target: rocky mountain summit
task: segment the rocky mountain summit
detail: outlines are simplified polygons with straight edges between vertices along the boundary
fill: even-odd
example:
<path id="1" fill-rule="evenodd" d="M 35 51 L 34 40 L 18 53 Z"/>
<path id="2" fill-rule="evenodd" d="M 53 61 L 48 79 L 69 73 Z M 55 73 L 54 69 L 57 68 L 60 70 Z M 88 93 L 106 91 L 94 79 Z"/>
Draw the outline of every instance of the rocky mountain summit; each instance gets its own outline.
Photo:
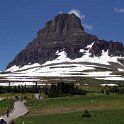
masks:
<path id="1" fill-rule="evenodd" d="M 90 34 L 85 31 L 80 19 L 74 14 L 58 14 L 54 19 L 47 22 L 44 27 L 37 34 L 36 38 L 26 46 L 27 47 L 17 54 L 13 61 L 8 64 L 6 71 L 1 73 L 1 81 L 8 82 L 13 82 L 13 86 L 14 85 L 22 84 L 21 85 L 27 84 L 28 85 L 33 85 L 35 81 L 40 84 L 45 82 L 50 83 L 57 82 L 58 80 L 71 81 L 79 81 L 90 77 L 101 81 L 102 80 L 120 81 L 124 81 L 124 47 L 122 43 L 116 41 L 112 41 L 100 40 L 97 36 Z"/>
<path id="2" fill-rule="evenodd" d="M 111 41 L 99 40 L 97 37 L 97 36 L 89 34 L 84 31 L 84 27 L 82 26 L 81 21 L 75 14 L 60 14 L 56 16 L 55 17 L 54 19 L 47 22 L 44 28 L 40 30 L 37 34 L 37 36 L 33 41 L 28 44 L 26 48 L 19 53 L 17 55 L 13 61 L 8 64 L 7 68 L 9 68 L 15 65 L 21 67 L 25 65 L 37 63 L 42 64 L 48 61 L 51 61 L 57 58 L 59 56 L 55 53 L 58 51 L 60 52 L 64 50 L 67 55 L 67 57 L 73 60 L 74 59 L 82 57 L 85 53 L 85 52 L 87 45 L 93 44 L 89 51 L 91 57 L 97 56 L 97 57 L 101 56 L 103 51 L 108 51 L 108 55 L 111 56 L 124 56 L 124 49 L 123 44 L 119 42 Z M 80 52 L 80 48 L 84 50 L 84 52 Z M 123 60 L 118 60 L 121 62 L 123 62 Z"/>

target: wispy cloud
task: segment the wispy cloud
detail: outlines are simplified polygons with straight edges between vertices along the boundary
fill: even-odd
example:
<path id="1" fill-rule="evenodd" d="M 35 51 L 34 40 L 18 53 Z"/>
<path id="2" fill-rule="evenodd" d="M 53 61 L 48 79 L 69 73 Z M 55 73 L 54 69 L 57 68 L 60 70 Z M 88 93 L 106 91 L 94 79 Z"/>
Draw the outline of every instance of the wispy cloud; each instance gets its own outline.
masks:
<path id="1" fill-rule="evenodd" d="M 123 13 L 124 15 L 124 8 L 114 8 L 114 11 L 118 13 Z"/>
<path id="2" fill-rule="evenodd" d="M 93 25 L 89 24 L 85 23 L 87 24 L 84 24 L 85 29 L 91 32 L 92 32 L 93 28 L 94 29 Z"/>
<path id="3" fill-rule="evenodd" d="M 84 14 L 80 14 L 82 13 L 77 9 L 73 9 L 68 12 L 70 14 L 74 13 L 75 15 L 81 19 L 85 19 L 85 15 Z"/>
<path id="4" fill-rule="evenodd" d="M 60 11 L 59 10 L 59 14 L 62 14 L 64 12 Z"/>
<path id="5" fill-rule="evenodd" d="M 78 9 L 73 9 L 68 12 L 70 14 L 74 13 L 75 15 L 81 19 L 82 23 L 82 24 L 87 31 L 92 32 L 94 28 L 93 25 L 86 23 L 86 18 L 85 20 L 86 16 L 85 15 L 81 13 Z"/>

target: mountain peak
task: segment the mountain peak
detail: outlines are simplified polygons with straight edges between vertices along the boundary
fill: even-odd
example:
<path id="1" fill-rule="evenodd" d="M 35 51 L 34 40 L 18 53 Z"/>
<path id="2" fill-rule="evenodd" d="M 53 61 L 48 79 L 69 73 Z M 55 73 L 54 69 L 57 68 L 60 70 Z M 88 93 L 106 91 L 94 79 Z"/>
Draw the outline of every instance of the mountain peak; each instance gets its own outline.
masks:
<path id="1" fill-rule="evenodd" d="M 64 35 L 76 33 L 83 33 L 84 31 L 84 29 L 81 23 L 81 20 L 74 14 L 67 14 L 61 13 L 63 14 L 58 14 L 57 17 L 56 15 L 54 19 L 47 22 L 45 26 L 46 27 L 42 30 L 39 31 L 39 33 L 43 31 L 44 31 L 45 28 L 46 30 L 45 31 L 45 33 L 47 29 L 47 31 L 54 33 L 53 32 L 57 34 L 55 35 Z"/>
<path id="2" fill-rule="evenodd" d="M 30 64 L 38 63 L 42 65 L 45 62 L 54 60 L 59 56 L 55 53 L 58 51 L 60 52 L 63 51 L 66 53 L 67 57 L 73 60 L 74 59 L 82 57 L 85 53 L 86 52 L 80 52 L 81 49 L 85 51 L 86 47 L 91 44 L 94 43 L 92 47 L 88 52 L 92 53 L 91 54 L 91 56 L 101 56 L 103 50 L 105 51 L 109 50 L 108 51 L 109 56 L 124 56 L 124 49 L 122 44 L 120 43 L 111 42 L 102 40 L 100 40 L 94 35 L 89 34 L 85 32 L 83 26 L 82 26 L 80 18 L 78 17 L 74 14 L 69 14 L 61 13 L 63 14 L 58 14 L 58 15 L 54 17 L 54 19 L 47 22 L 44 28 L 43 28 L 37 33 L 37 37 L 31 42 L 28 44 L 26 48 L 19 53 L 17 55 L 13 61 L 9 63 L 10 64 L 6 67 L 9 68 L 15 65 L 18 66 L 22 66 Z"/>
<path id="3" fill-rule="evenodd" d="M 73 32 L 77 29 L 79 30 L 80 29 L 82 31 L 84 31 L 84 29 L 81 23 L 81 22 L 80 18 L 76 16 L 76 15 L 72 13 L 73 14 L 67 14 L 64 13 L 60 14 L 56 16 L 55 15 L 54 21 L 55 25 L 56 23 L 58 27 L 59 25 L 61 29 L 65 28 L 73 30 L 71 29 L 75 30 Z"/>

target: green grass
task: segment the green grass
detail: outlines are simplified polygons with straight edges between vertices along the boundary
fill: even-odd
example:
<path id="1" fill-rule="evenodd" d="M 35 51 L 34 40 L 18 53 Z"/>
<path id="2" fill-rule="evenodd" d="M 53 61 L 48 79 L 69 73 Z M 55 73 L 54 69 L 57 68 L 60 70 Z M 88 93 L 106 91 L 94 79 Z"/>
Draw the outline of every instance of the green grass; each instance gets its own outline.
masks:
<path id="1" fill-rule="evenodd" d="M 101 80 L 95 79 L 91 77 L 84 77 L 80 79 L 79 83 L 82 85 L 86 83 L 87 84 L 91 86 L 100 86 L 100 84 L 105 83 L 109 84 L 110 83 L 115 83 L 121 85 L 119 86 L 124 86 L 124 81 L 118 81 L 114 80 L 116 81 L 106 80 Z"/>
<path id="2" fill-rule="evenodd" d="M 26 96 L 30 99 L 32 99 L 32 95 L 34 100 L 35 99 L 34 94 L 35 93 L 1 93 L 0 96 L 0 98 L 11 99 L 11 98 L 15 98 L 15 96 L 19 96 L 17 97 L 24 96 L 22 97 Z"/>
<path id="3" fill-rule="evenodd" d="M 100 93 L 96 94 L 90 94 L 82 96 L 67 97 L 51 98 L 46 98 L 42 100 L 38 100 L 30 98 L 27 102 L 26 104 L 29 110 L 29 114 L 24 117 L 19 118 L 15 120 L 16 122 L 16 124 L 22 124 L 24 120 L 24 123 L 27 124 L 123 124 L 124 122 L 124 95 L 120 95 L 116 94 L 105 95 Z M 0 110 L 1 108 L 4 109 L 3 113 L 4 113 L 6 109 L 6 107 L 12 104 L 7 101 L 10 101 L 11 103 L 11 100 L 5 101 L 7 100 L 3 101 L 0 101 Z M 92 116 L 89 118 L 83 117 L 81 116 L 85 110 L 86 108 Z M 26 94 L 28 95 L 32 98 L 32 94 Z M 94 88 L 93 90 L 95 91 L 98 90 Z M 16 94 L 14 95 L 18 95 L 20 94 Z M 7 94 L 10 95 L 11 97 L 11 94 Z"/>
<path id="4" fill-rule="evenodd" d="M 124 109 L 120 110 L 119 109 L 117 110 L 104 110 L 90 111 L 90 113 L 91 117 L 87 118 L 89 117 L 82 117 L 82 113 L 84 112 L 74 112 L 58 114 L 41 115 L 33 115 L 20 118 L 15 121 L 16 123 L 17 124 L 22 124 L 23 121 L 26 124 L 123 124 L 124 122 Z"/>
<path id="5" fill-rule="evenodd" d="M 7 108 L 11 109 L 10 110 L 10 112 L 13 108 L 13 101 L 11 100 L 4 100 L 0 101 L 0 115 L 2 115 L 6 113 Z"/>
<path id="6" fill-rule="evenodd" d="M 1 92 L 0 97 L 9 98 L 10 98 L 16 95 L 13 93 L 2 93 Z"/>
<path id="7" fill-rule="evenodd" d="M 101 87 L 99 86 L 87 86 L 81 85 L 78 87 L 89 92 L 90 93 L 100 93 L 101 91 Z"/>
<path id="8" fill-rule="evenodd" d="M 100 95 L 94 95 L 80 96 L 70 97 L 54 98 L 50 98 L 42 100 L 29 100 L 26 104 L 28 107 L 30 115 L 31 114 L 43 114 L 56 113 L 69 112 L 78 111 L 82 111 L 86 109 L 91 110 L 101 110 L 114 109 L 112 108 L 119 109 L 124 109 L 124 95 L 120 95 L 114 94 L 110 95 L 106 96 L 108 95 L 98 94 Z"/>
<path id="9" fill-rule="evenodd" d="M 20 93 L 3 93 L 3 94 L 0 94 L 0 98 L 4 98 L 4 100 L 0 101 L 0 115 L 2 115 L 5 114 L 8 107 L 10 109 L 11 112 L 13 110 L 13 106 L 14 106 L 14 98 L 15 98 L 15 96 L 18 96 L 19 97 L 20 95 L 22 95 L 22 96 L 27 96 L 29 99 L 32 99 L 32 94 L 31 93 L 20 94 Z M 33 96 L 33 99 L 35 99 L 35 97 Z M 33 94 L 34 95 L 34 94 Z"/>

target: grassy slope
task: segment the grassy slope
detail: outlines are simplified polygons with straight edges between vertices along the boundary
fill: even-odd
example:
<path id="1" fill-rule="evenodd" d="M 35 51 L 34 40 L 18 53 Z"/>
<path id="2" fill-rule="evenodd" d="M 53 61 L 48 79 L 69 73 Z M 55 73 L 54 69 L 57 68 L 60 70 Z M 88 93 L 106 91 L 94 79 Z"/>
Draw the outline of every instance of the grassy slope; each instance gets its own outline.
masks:
<path id="1" fill-rule="evenodd" d="M 124 120 L 124 95 L 118 95 L 114 94 L 110 95 L 105 95 L 99 94 L 101 95 L 95 95 L 79 96 L 71 97 L 55 98 L 40 100 L 29 100 L 27 103 L 27 105 L 30 111 L 29 110 L 29 114 L 25 117 L 20 118 L 16 120 L 16 124 L 21 124 L 24 120 L 24 123 L 29 124 L 74 124 L 123 124 Z M 83 112 L 86 109 L 88 109 L 92 117 L 90 118 L 84 118 L 81 116 Z"/>
<path id="2" fill-rule="evenodd" d="M 50 98 L 42 100 L 31 99 L 26 103 L 28 107 L 29 111 L 29 114 L 25 117 L 20 118 L 16 120 L 16 124 L 20 124 L 24 121 L 27 124 L 45 124 L 43 123 L 50 124 L 95 124 L 123 124 L 124 120 L 124 95 L 120 95 L 114 94 L 108 95 L 99 94 L 95 95 L 79 96 L 72 97 L 52 98 Z M 90 118 L 82 118 L 81 116 L 83 112 L 86 108 L 87 109 L 91 112 L 89 113 L 93 116 Z M 2 108 L 6 108 L 8 102 L 6 100 L 5 103 L 0 104 L 1 109 Z"/>
<path id="3" fill-rule="evenodd" d="M 82 117 L 82 112 L 77 112 L 65 113 L 59 114 L 43 115 L 38 115 L 23 117 L 16 120 L 16 124 L 21 124 L 24 120 L 24 123 L 29 124 L 123 124 L 124 120 L 124 109 L 122 110 L 106 110 L 92 111 L 90 112 L 91 116 L 90 118 Z"/>
<path id="4" fill-rule="evenodd" d="M 29 109 L 29 113 L 32 114 L 41 114 L 58 113 L 67 112 L 82 111 L 86 109 L 91 110 L 98 110 L 113 109 L 124 109 L 124 95 L 117 95 L 113 94 L 115 95 L 107 95 L 109 96 L 103 95 L 95 95 L 81 96 L 69 97 L 59 98 L 55 98 L 40 100 L 30 100 L 26 103 Z"/>

